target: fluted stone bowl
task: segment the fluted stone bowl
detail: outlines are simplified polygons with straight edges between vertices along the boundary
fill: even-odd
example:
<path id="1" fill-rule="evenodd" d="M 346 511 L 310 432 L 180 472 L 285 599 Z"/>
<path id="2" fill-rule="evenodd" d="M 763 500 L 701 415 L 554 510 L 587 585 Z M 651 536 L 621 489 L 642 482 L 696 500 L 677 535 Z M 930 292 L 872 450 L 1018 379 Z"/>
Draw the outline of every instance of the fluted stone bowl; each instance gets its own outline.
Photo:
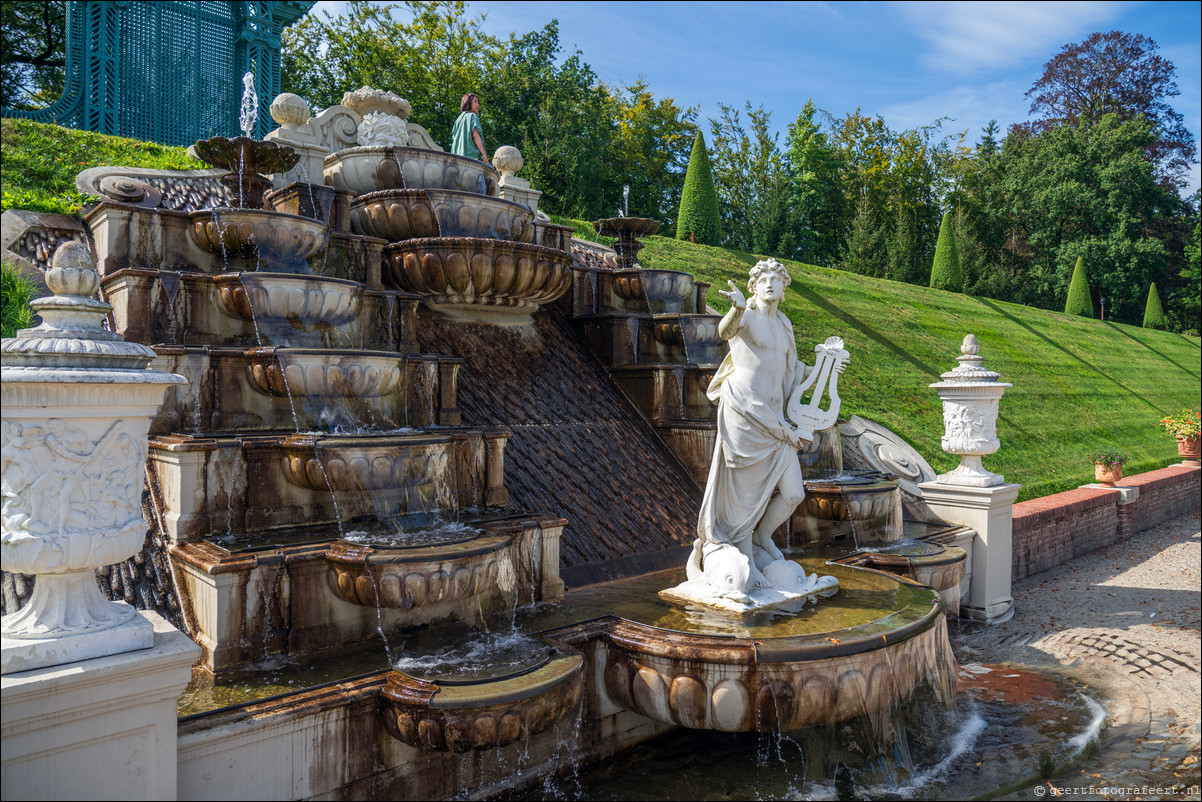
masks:
<path id="1" fill-rule="evenodd" d="M 351 204 L 351 224 L 353 232 L 394 242 L 416 238 L 437 237 L 472 237 L 529 242 L 534 239 L 533 212 L 523 205 L 489 196 L 455 190 L 435 189 L 382 190 L 358 197 Z"/>
<path id="2" fill-rule="evenodd" d="M 309 490 L 336 492 L 368 492 L 387 491 L 407 496 L 409 491 L 426 499 L 422 511 L 453 508 L 452 437 L 396 436 L 337 436 L 317 437 L 306 435 L 296 435 L 285 439 L 282 444 L 286 480 Z"/>
<path id="3" fill-rule="evenodd" d="M 598 234 L 602 236 L 617 237 L 636 237 L 654 235 L 660 229 L 660 221 L 656 219 L 633 217 L 616 217 L 597 220 L 594 224 Z"/>
<path id="4" fill-rule="evenodd" d="M 198 247 L 228 259 L 238 260 L 255 259 L 257 269 L 293 272 L 302 270 L 309 259 L 323 252 L 328 244 L 329 228 L 326 223 L 302 216 L 255 209 L 222 208 L 195 211 L 190 214 L 189 234 Z"/>
<path id="5" fill-rule="evenodd" d="M 355 281 L 289 274 L 261 273 L 239 274 L 233 273 L 216 276 L 214 280 L 218 291 L 219 306 L 226 315 L 246 321 L 285 320 L 308 326 L 340 326 L 359 316 L 362 307 L 363 293 L 362 285 Z"/>
<path id="6" fill-rule="evenodd" d="M 614 271 L 611 285 L 621 307 L 627 311 L 661 313 L 694 313 L 696 302 L 696 286 L 692 275 L 681 271 L 636 268 Z"/>
<path id="7" fill-rule="evenodd" d="M 401 386 L 406 370 L 404 358 L 392 353 L 355 350 L 311 349 L 289 348 L 285 349 L 265 349 L 251 357 L 246 366 L 247 377 L 252 387 L 264 394 L 279 397 L 300 397 L 322 399 L 349 397 L 359 399 L 375 398 L 391 395 Z"/>
<path id="8" fill-rule="evenodd" d="M 444 237 L 412 240 L 388 246 L 384 251 L 383 281 L 391 288 L 419 294 L 428 305 L 442 312 L 503 322 L 507 318 L 526 321 L 534 310 L 563 296 L 571 284 L 570 257 L 561 251 L 525 243 L 485 239 Z"/>
<path id="9" fill-rule="evenodd" d="M 360 195 L 387 189 L 446 189 L 494 196 L 498 194 L 499 171 L 484 162 L 450 153 L 419 148 L 384 146 L 365 146 L 342 150 L 325 157 L 323 167 L 323 184 L 349 189 Z"/>

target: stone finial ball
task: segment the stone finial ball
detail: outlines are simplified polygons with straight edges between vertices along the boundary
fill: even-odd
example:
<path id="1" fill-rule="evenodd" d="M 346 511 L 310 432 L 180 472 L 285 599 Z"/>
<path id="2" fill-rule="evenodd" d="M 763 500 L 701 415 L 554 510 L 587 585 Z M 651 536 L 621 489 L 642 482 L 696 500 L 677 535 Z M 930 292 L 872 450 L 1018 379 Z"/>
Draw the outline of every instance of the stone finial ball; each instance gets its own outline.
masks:
<path id="1" fill-rule="evenodd" d="M 403 120 L 407 119 L 411 112 L 411 104 L 406 100 L 391 92 L 365 86 L 351 92 L 344 93 L 341 104 L 350 108 L 356 113 L 363 117 L 374 112 L 381 112 L 385 114 L 398 117 Z"/>
<path id="2" fill-rule="evenodd" d="M 296 128 L 308 122 L 311 116 L 311 111 L 309 105 L 305 99 L 293 93 L 280 93 L 271 103 L 270 112 L 273 119 L 286 129 Z"/>
<path id="3" fill-rule="evenodd" d="M 44 278 L 48 288 L 56 295 L 90 297 L 99 286 L 100 278 L 92 261 L 90 250 L 85 244 L 75 241 L 63 243 L 55 252 L 50 267 L 45 272 Z"/>
<path id="4" fill-rule="evenodd" d="M 493 165 L 504 174 L 511 175 L 522 169 L 524 165 L 524 160 L 520 152 L 515 146 L 508 145 L 498 147 L 493 157 Z"/>

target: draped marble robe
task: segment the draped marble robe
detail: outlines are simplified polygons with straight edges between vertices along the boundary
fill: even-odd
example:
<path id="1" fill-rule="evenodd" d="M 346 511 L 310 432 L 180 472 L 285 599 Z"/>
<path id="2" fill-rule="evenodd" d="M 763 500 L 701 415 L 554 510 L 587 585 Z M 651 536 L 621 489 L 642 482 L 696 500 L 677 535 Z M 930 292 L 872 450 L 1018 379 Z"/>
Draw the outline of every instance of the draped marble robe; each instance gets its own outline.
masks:
<path id="1" fill-rule="evenodd" d="M 717 439 L 697 526 L 697 539 L 688 567 L 689 579 L 700 579 L 706 544 L 730 544 L 751 556 L 749 542 L 779 482 L 791 466 L 798 466 L 797 449 L 787 434 L 792 428 L 785 418 L 785 404 L 808 370 L 798 359 L 792 324 L 781 310 L 773 310 L 769 314 L 752 299 L 729 343 L 731 348 L 707 389 L 707 397 L 718 404 Z M 775 370 L 782 372 L 779 377 L 764 375 Z"/>

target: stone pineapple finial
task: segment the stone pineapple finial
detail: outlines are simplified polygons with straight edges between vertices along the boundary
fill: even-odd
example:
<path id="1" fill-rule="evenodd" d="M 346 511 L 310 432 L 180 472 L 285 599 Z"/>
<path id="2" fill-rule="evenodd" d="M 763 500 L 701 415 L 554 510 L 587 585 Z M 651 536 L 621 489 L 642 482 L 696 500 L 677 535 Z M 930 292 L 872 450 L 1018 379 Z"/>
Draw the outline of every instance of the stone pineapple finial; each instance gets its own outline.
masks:
<path id="1" fill-rule="evenodd" d="M 125 342 L 120 334 L 104 328 L 103 323 L 113 306 L 92 297 L 100 283 L 100 277 L 93 264 L 89 248 L 81 242 L 66 242 L 55 251 L 50 268 L 45 271 L 45 282 L 54 295 L 32 301 L 30 306 L 43 318 L 40 326 L 19 331 L 16 337 L 3 340 L 1 360 L 5 367 L 36 367 L 144 369 L 155 356 L 154 350 L 140 344 Z"/>
<path id="2" fill-rule="evenodd" d="M 292 93 L 280 93 L 272 102 L 270 106 L 270 112 L 273 119 L 285 129 L 294 130 L 307 123 L 311 116 L 310 105 L 301 97 Z"/>
<path id="3" fill-rule="evenodd" d="M 524 165 L 524 160 L 520 152 L 516 147 L 509 145 L 502 145 L 495 151 L 492 162 L 495 167 L 501 172 L 503 177 L 513 178 L 517 172 L 521 170 Z"/>

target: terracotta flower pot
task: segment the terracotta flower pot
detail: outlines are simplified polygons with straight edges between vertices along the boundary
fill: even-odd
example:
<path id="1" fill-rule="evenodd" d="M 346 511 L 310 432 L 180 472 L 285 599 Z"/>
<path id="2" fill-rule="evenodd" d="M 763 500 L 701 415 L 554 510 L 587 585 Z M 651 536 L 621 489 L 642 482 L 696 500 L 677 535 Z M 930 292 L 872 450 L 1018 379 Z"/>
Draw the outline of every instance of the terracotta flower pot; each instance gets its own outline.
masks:
<path id="1" fill-rule="evenodd" d="M 1122 479 L 1122 464 L 1095 463 L 1095 478 L 1098 483 L 1109 485 L 1113 485 Z"/>
<path id="2" fill-rule="evenodd" d="M 1197 466 L 1202 465 L 1202 436 L 1196 435 L 1190 438 L 1186 438 L 1178 435 L 1177 440 L 1179 454 L 1186 465 Z"/>

